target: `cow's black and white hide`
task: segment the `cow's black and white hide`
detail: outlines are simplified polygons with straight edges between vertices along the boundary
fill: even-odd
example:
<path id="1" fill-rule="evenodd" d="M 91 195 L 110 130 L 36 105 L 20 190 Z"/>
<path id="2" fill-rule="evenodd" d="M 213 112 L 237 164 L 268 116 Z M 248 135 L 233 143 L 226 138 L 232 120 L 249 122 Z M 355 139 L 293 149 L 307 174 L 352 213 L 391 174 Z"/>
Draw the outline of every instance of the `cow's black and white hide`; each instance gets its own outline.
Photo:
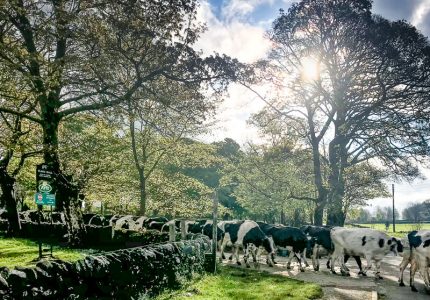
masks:
<path id="1" fill-rule="evenodd" d="M 82 215 L 84 224 L 88 225 L 90 220 L 92 220 L 90 219 L 96 215 L 95 213 L 85 213 Z"/>
<path id="2" fill-rule="evenodd" d="M 50 214 L 50 218 L 51 218 L 53 223 L 61 224 L 65 224 L 66 222 L 65 218 L 64 213 L 60 212 L 52 212 L 51 216 Z"/>
<path id="3" fill-rule="evenodd" d="M 165 223 L 163 222 L 154 221 L 150 222 L 147 226 L 147 229 L 157 230 L 161 231 L 163 226 L 164 226 Z"/>
<path id="4" fill-rule="evenodd" d="M 211 221 L 203 225 L 202 229 L 202 233 L 207 236 L 212 240 L 213 238 L 213 222 Z M 222 228 L 221 227 L 217 225 L 217 237 L 216 241 L 219 242 L 221 242 L 224 236 L 224 232 Z"/>
<path id="5" fill-rule="evenodd" d="M 411 262 L 410 277 L 410 285 L 412 291 L 417 292 L 414 281 L 416 270 L 420 270 L 419 271 L 424 280 L 425 287 L 427 292 L 430 293 L 430 281 L 428 269 L 430 265 L 430 230 L 420 230 L 418 231 L 413 231 L 408 234 L 408 239 L 410 247 L 409 260 Z"/>
<path id="6" fill-rule="evenodd" d="M 265 235 L 256 222 L 248 220 L 244 221 L 236 221 L 233 223 L 223 223 L 224 231 L 224 236 L 221 248 L 221 258 L 224 257 L 224 250 L 225 246 L 231 244 L 233 248 L 234 255 L 236 259 L 236 263 L 240 265 L 239 255 L 238 253 L 241 246 L 244 250 L 244 261 L 247 267 L 250 267 L 249 260 L 250 246 L 253 245 L 257 248 L 262 247 L 267 251 L 267 262 L 269 266 L 273 266 L 272 258 L 271 256 L 274 251 L 274 246 L 270 239 Z M 257 263 L 256 257 L 253 251 L 251 251 L 255 263 Z"/>
<path id="7" fill-rule="evenodd" d="M 266 234 L 274 239 L 273 240 L 276 247 L 280 247 L 288 249 L 289 255 L 287 264 L 287 268 L 290 269 L 291 267 L 291 261 L 295 256 L 298 261 L 299 268 L 303 273 L 304 269 L 301 263 L 303 259 L 305 266 L 309 266 L 306 260 L 306 250 L 311 247 L 311 240 L 309 240 L 305 233 L 298 228 L 294 227 L 282 226 L 274 226 L 268 230 Z"/>
<path id="8" fill-rule="evenodd" d="M 331 257 L 334 251 L 334 247 L 331 239 L 330 232 L 333 227 L 329 226 L 321 226 L 308 225 L 300 227 L 304 233 L 313 238 L 312 257 L 312 261 L 314 270 L 318 271 L 320 266 L 319 259 L 322 252 L 327 252 L 328 257 L 326 266 L 330 270 L 330 265 Z M 359 275 L 367 276 L 363 273 L 361 260 L 359 256 L 353 256 L 359 268 Z M 345 254 L 344 259 L 345 263 L 347 262 L 350 256 Z"/>
<path id="9" fill-rule="evenodd" d="M 137 217 L 137 218 L 134 223 L 135 223 L 135 230 L 140 230 L 144 229 L 144 223 L 147 218 L 146 216 L 141 216 Z"/>
<path id="10" fill-rule="evenodd" d="M 45 222 L 45 215 L 44 217 L 43 213 L 40 213 L 36 210 L 28 210 L 19 213 L 20 220 L 24 221 L 29 222 L 37 223 L 39 220 L 39 216 L 40 218 L 40 222 Z"/>
<path id="11" fill-rule="evenodd" d="M 162 226 L 169 221 L 167 218 L 163 217 L 149 217 L 144 220 L 142 224 L 144 228 L 150 229 L 154 229 L 161 230 Z M 151 223 L 155 223 L 152 225 L 151 227 Z M 160 225 L 161 223 L 161 227 Z"/>
<path id="12" fill-rule="evenodd" d="M 113 230 L 115 227 L 115 225 L 117 221 L 123 217 L 125 216 L 121 215 L 114 215 L 110 218 L 109 223 L 109 224 L 112 228 Z"/>
<path id="13" fill-rule="evenodd" d="M 127 215 L 118 219 L 115 223 L 114 229 L 117 230 L 128 229 L 132 229 L 132 228 L 134 224 L 134 216 L 132 215 Z"/>
<path id="14" fill-rule="evenodd" d="M 89 221 L 88 225 L 95 226 L 108 226 L 109 224 L 109 220 L 108 220 L 102 215 L 94 215 Z"/>
<path id="15" fill-rule="evenodd" d="M 334 245 L 334 252 L 332 258 L 331 269 L 332 273 L 335 273 L 335 265 L 337 260 L 340 260 L 341 271 L 342 275 L 349 275 L 349 270 L 345 267 L 344 256 L 346 254 L 352 256 L 360 256 L 366 258 L 367 264 L 363 272 L 365 275 L 370 268 L 371 268 L 372 262 L 375 262 L 376 270 L 375 277 L 379 279 L 383 277 L 380 276 L 380 269 L 381 261 L 390 251 L 396 255 L 400 252 L 403 252 L 403 246 L 400 240 L 389 236 L 383 232 L 367 228 L 354 228 L 334 227 L 331 231 L 331 238 Z"/>
<path id="16" fill-rule="evenodd" d="M 405 286 L 403 278 L 404 272 L 408 265 L 411 264 L 411 271 L 413 269 L 412 268 L 416 268 L 416 261 L 414 257 L 413 253 L 410 252 L 410 247 L 408 239 L 407 240 L 407 236 L 406 239 L 401 239 L 404 248 L 402 253 L 399 253 L 400 256 L 402 256 L 402 261 L 399 266 L 400 273 L 399 274 L 399 278 L 398 283 L 399 281 L 399 286 Z M 411 287 L 413 291 L 415 287 Z"/>
<path id="17" fill-rule="evenodd" d="M 191 222 L 188 228 L 188 232 L 193 233 L 195 234 L 202 233 L 203 227 L 208 221 L 206 220 L 197 220 L 192 223 Z"/>

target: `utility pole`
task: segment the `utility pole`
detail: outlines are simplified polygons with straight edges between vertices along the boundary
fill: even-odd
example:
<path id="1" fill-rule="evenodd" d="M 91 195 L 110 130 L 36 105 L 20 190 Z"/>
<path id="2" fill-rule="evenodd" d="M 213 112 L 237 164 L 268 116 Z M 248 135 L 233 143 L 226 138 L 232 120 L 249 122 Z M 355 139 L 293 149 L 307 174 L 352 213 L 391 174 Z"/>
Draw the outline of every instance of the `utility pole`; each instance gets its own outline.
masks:
<path id="1" fill-rule="evenodd" d="M 395 204 L 394 189 L 394 184 L 392 184 L 392 202 L 393 218 L 393 232 L 396 232 L 395 227 Z"/>

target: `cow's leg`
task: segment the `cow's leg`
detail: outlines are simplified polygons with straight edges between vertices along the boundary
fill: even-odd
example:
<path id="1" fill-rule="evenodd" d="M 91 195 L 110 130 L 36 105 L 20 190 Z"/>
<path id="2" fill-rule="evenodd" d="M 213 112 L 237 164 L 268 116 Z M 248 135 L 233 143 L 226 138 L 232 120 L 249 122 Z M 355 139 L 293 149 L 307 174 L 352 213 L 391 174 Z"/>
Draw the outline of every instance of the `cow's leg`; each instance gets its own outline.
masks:
<path id="1" fill-rule="evenodd" d="M 375 261 L 375 265 L 376 269 L 375 278 L 378 279 L 383 279 L 382 275 L 381 277 L 380 275 L 380 271 L 381 261 L 379 260 L 377 261 Z"/>
<path id="2" fill-rule="evenodd" d="M 342 276 L 350 276 L 349 269 L 346 267 L 345 262 L 345 255 L 343 253 L 338 256 L 339 260 L 340 258 L 340 262 L 341 268 L 340 269 Z"/>
<path id="3" fill-rule="evenodd" d="M 304 249 L 301 255 L 304 263 L 305 265 L 305 267 L 309 267 L 309 265 L 306 258 L 306 251 L 308 250 Z"/>
<path id="4" fill-rule="evenodd" d="M 332 273 L 335 274 L 336 274 L 335 269 L 336 262 L 338 262 L 339 260 L 342 276 L 344 273 L 342 269 L 344 267 L 342 266 L 344 255 L 344 248 L 339 246 L 337 246 L 333 252 L 330 259 L 330 264 L 331 264 L 330 268 Z M 343 259 L 340 259 L 341 258 Z"/>
<path id="5" fill-rule="evenodd" d="M 220 250 L 221 254 L 220 252 L 220 262 L 222 262 L 222 260 L 226 258 L 224 252 L 225 246 L 227 245 L 227 241 L 228 242 L 226 238 L 224 238 L 221 245 Z"/>
<path id="6" fill-rule="evenodd" d="M 350 256 L 346 254 L 345 256 L 344 254 L 344 265 L 345 271 L 349 272 L 350 271 L 348 267 L 346 265 L 347 261 L 348 261 Z"/>
<path id="7" fill-rule="evenodd" d="M 330 253 L 328 253 L 327 264 L 326 262 L 327 269 L 331 269 L 330 264 L 332 261 L 332 259 L 333 253 L 328 252 Z"/>
<path id="8" fill-rule="evenodd" d="M 362 266 L 362 264 L 360 256 L 353 256 L 359 268 L 359 272 L 358 275 L 367 276 L 363 271 Z"/>
<path id="9" fill-rule="evenodd" d="M 304 253 L 299 251 L 295 253 L 295 256 L 298 262 L 299 268 L 301 272 L 304 272 L 305 271 L 304 267 L 302 267 L 301 261 L 302 253 Z"/>
<path id="10" fill-rule="evenodd" d="M 237 265 L 241 265 L 239 257 L 239 246 L 237 245 L 233 245 L 233 255 L 236 259 L 236 263 Z"/>
<path id="11" fill-rule="evenodd" d="M 427 258 L 423 258 L 418 261 L 415 260 L 417 265 L 418 270 L 419 270 L 424 281 L 425 287 L 427 293 L 430 293 L 430 281 L 428 269 L 428 260 Z"/>
<path id="12" fill-rule="evenodd" d="M 254 246 L 252 249 L 251 254 L 253 258 L 253 262 L 256 263 L 257 263 L 258 257 L 259 259 L 260 251 L 260 247 L 258 247 Z"/>
<path id="13" fill-rule="evenodd" d="M 294 253 L 292 249 L 289 249 L 289 254 L 287 264 L 287 269 L 290 269 L 291 267 L 291 260 L 293 259 L 294 255 Z"/>
<path id="14" fill-rule="evenodd" d="M 250 268 L 250 265 L 248 261 L 249 259 L 249 251 L 253 252 L 253 249 L 249 249 L 251 248 L 250 244 L 245 244 L 244 247 L 244 261 L 247 268 Z"/>
<path id="15" fill-rule="evenodd" d="M 319 270 L 319 245 L 315 245 L 314 250 L 313 248 L 312 258 L 312 262 L 314 270 L 317 271 Z"/>
<path id="16" fill-rule="evenodd" d="M 273 257 L 273 253 L 268 253 L 266 257 L 266 263 L 271 267 L 275 266 L 274 265 Z"/>
<path id="17" fill-rule="evenodd" d="M 368 254 L 365 255 L 365 256 L 367 264 L 365 268 L 364 267 L 363 275 L 365 276 L 367 275 L 367 271 L 371 269 L 372 263 L 372 257 Z"/>
<path id="18" fill-rule="evenodd" d="M 409 258 L 405 253 L 403 259 L 399 267 L 400 271 L 399 278 L 398 283 L 399 281 L 399 286 L 405 286 L 404 281 L 404 271 L 409 263 L 410 259 Z"/>
<path id="19" fill-rule="evenodd" d="M 410 286 L 412 291 L 414 292 L 418 292 L 414 284 L 414 279 L 417 268 L 417 264 L 416 261 L 413 260 L 411 263 L 410 272 Z"/>

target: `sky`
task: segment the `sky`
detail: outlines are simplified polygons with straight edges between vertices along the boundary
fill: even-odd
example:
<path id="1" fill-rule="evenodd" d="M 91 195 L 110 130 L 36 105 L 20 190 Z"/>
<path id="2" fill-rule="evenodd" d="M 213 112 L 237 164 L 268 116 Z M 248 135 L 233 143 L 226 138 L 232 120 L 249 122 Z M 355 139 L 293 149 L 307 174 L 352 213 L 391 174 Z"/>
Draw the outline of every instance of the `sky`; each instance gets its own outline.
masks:
<path id="1" fill-rule="evenodd" d="M 247 63 L 251 63 L 266 56 L 271 44 L 265 37 L 265 33 L 270 27 L 273 21 L 279 14 L 279 9 L 287 10 L 291 4 L 298 1 L 287 0 L 201 0 L 198 15 L 198 21 L 206 23 L 208 29 L 201 37 L 195 48 L 202 49 L 204 54 L 210 54 L 214 52 L 223 53 Z M 216 124 L 211 134 L 202 138 L 208 141 L 216 141 L 228 137 L 232 138 L 242 145 L 249 141 L 258 142 L 258 134 L 257 129 L 246 123 L 250 116 L 264 108 L 264 102 L 243 87 L 233 84 L 229 88 L 229 94 L 219 108 L 216 117 Z M 390 20 L 404 19 L 414 25 L 426 36 L 430 37 L 430 0 L 373 0 L 373 13 L 378 14 Z M 430 199 L 430 170 L 422 169 L 423 174 L 429 179 L 423 180 L 417 180 L 412 183 L 395 182 L 395 196 L 396 206 L 400 212 L 410 203 L 419 202 Z M 369 209 L 374 211 L 377 206 L 386 206 L 391 205 L 391 198 L 380 198 L 369 201 Z M 261 88 L 259 92 L 264 95 L 270 92 Z"/>

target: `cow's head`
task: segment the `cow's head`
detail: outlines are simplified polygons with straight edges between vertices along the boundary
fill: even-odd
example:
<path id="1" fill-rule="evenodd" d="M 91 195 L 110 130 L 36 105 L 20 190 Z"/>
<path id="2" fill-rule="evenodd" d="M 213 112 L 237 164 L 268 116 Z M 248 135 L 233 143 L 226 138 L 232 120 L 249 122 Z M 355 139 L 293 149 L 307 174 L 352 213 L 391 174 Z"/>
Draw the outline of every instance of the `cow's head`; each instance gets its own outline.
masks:
<path id="1" fill-rule="evenodd" d="M 394 253 L 394 255 L 398 256 L 398 253 L 402 253 L 403 251 L 403 245 L 401 241 L 401 240 L 396 239 L 395 237 L 391 237 L 387 242 L 388 246 L 390 247 L 390 251 Z"/>

